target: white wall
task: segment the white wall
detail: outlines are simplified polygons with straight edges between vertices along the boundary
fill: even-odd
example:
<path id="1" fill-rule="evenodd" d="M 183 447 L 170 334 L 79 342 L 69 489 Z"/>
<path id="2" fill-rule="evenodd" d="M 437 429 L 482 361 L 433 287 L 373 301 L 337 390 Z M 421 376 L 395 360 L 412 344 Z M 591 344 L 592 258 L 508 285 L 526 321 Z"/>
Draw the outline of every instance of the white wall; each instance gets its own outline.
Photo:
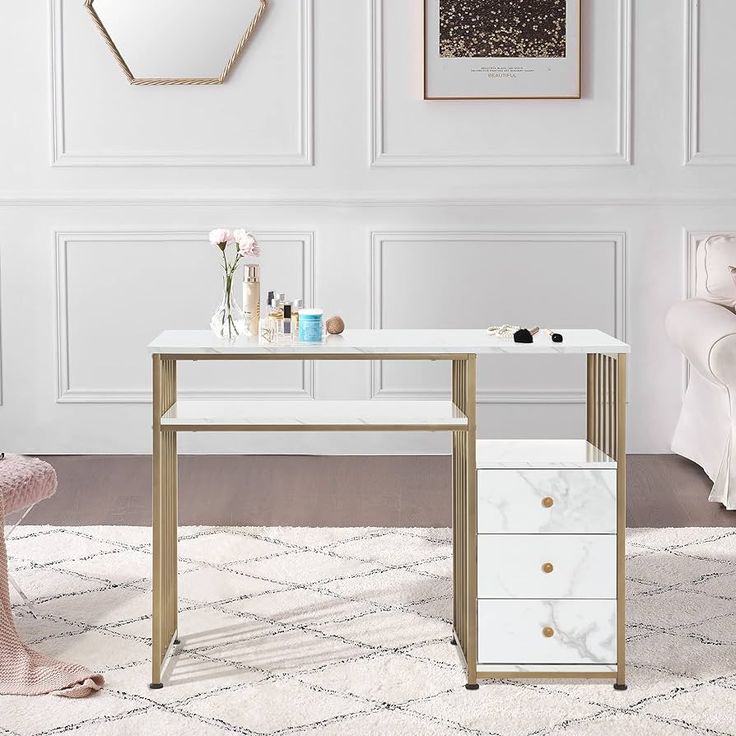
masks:
<path id="1" fill-rule="evenodd" d="M 505 321 L 602 328 L 632 342 L 629 449 L 634 452 L 667 452 L 683 389 L 683 362 L 661 332 L 666 308 L 686 294 L 689 234 L 736 228 L 733 62 L 729 35 L 736 21 L 734 0 L 584 0 L 583 100 L 577 101 L 422 101 L 421 96 L 422 0 L 271 0 L 268 14 L 232 77 L 221 87 L 130 88 L 77 0 L 3 3 L 0 13 L 0 67 L 3 77 L 0 123 L 0 448 L 38 453 L 147 452 L 150 446 L 149 361 L 143 346 L 163 327 L 206 327 L 220 288 L 217 261 L 204 235 L 214 225 L 245 225 L 258 233 L 264 244 L 264 288 L 285 288 L 343 315 L 349 327 L 480 326 Z M 198 366 L 182 373 L 181 389 L 194 395 L 309 397 L 438 395 L 447 377 L 436 367 L 329 364 L 313 366 Z M 570 436 L 580 432 L 583 416 L 580 360 L 482 360 L 479 377 L 482 436 Z M 447 438 L 403 436 L 202 436 L 182 441 L 182 449 L 302 452 L 401 452 L 446 450 Z"/>

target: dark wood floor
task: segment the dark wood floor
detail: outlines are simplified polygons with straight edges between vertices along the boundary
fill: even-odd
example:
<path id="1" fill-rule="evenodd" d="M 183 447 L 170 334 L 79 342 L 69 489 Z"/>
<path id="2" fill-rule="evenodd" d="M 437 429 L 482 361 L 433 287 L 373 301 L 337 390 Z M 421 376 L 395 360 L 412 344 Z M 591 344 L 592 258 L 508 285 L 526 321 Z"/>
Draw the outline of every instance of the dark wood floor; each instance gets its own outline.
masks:
<path id="1" fill-rule="evenodd" d="M 184 456 L 180 458 L 180 524 L 186 525 L 387 526 L 449 526 L 451 517 L 449 487 L 451 482 L 449 457 L 439 456 L 329 456 Z M 55 456 L 45 458 L 57 468 L 60 488 L 54 497 L 36 507 L 27 518 L 28 523 L 78 525 L 108 524 L 150 525 L 150 458 L 143 456 Z M 720 504 L 707 502 L 711 483 L 699 467 L 675 455 L 630 455 L 628 470 L 628 525 L 635 527 L 702 526 L 736 526 L 736 512 L 726 512 Z"/>

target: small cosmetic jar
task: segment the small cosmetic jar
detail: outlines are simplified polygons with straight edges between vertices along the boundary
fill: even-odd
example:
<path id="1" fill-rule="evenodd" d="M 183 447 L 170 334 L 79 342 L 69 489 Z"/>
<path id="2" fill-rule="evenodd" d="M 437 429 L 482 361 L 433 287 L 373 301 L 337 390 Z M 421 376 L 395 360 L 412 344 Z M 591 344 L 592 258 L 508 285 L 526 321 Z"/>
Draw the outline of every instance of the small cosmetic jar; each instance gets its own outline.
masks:
<path id="1" fill-rule="evenodd" d="M 299 312 L 299 329 L 298 340 L 304 342 L 321 342 L 323 338 L 323 310 L 319 309 L 301 309 Z"/>

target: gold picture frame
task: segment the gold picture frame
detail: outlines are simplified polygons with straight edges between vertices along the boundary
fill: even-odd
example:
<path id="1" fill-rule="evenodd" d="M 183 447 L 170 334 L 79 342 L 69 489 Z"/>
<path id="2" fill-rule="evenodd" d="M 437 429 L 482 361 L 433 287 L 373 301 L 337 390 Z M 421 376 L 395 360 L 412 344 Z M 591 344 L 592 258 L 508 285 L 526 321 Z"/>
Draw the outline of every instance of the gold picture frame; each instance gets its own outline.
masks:
<path id="1" fill-rule="evenodd" d="M 84 6 L 96 27 L 99 31 L 118 65 L 131 85 L 140 86 L 175 85 L 215 85 L 222 84 L 229 75 L 266 11 L 268 4 L 268 0 L 259 0 L 259 4 L 253 17 L 239 40 L 238 44 L 228 60 L 221 74 L 217 77 L 149 78 L 136 76 L 126 62 L 121 53 L 94 7 L 95 0 L 85 0 Z"/>

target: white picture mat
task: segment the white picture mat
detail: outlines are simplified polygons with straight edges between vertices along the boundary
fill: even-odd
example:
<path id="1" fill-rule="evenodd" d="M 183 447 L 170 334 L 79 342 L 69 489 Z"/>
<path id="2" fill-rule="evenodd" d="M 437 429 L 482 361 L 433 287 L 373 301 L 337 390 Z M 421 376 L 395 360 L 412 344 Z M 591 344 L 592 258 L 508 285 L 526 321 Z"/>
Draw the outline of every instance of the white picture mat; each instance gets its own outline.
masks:
<path id="1" fill-rule="evenodd" d="M 425 98 L 562 98 L 579 98 L 580 92 L 580 0 L 568 0 L 566 7 L 566 58 L 540 57 L 536 58 L 484 57 L 454 58 L 441 57 L 439 53 L 439 0 L 425 0 L 425 75 Z M 499 75 L 491 78 L 489 74 Z"/>

